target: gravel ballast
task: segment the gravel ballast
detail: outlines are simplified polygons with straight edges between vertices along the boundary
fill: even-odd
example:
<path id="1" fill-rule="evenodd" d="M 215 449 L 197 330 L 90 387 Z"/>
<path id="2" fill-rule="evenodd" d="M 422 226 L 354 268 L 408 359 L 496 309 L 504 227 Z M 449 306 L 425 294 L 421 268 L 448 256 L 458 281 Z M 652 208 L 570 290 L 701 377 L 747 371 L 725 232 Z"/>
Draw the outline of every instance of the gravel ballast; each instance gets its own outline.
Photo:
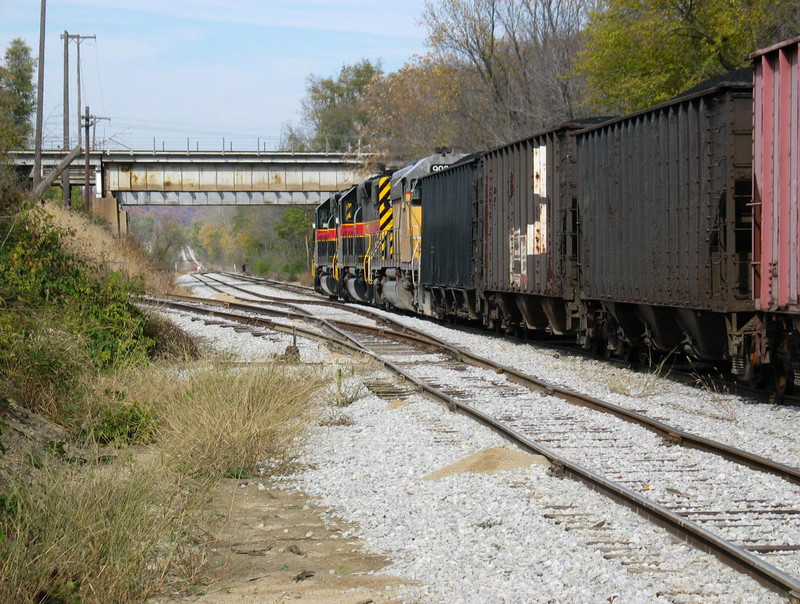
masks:
<path id="1" fill-rule="evenodd" d="M 410 585 L 395 597 L 404 602 L 779 602 L 781 598 L 705 554 L 675 540 L 630 511 L 572 481 L 551 476 L 546 465 L 534 461 L 530 466 L 491 473 L 456 473 L 429 481 L 426 477 L 469 456 L 507 444 L 488 429 L 414 394 L 400 403 L 366 394 L 347 407 L 326 409 L 324 413 L 347 421 L 324 421 L 312 428 L 303 461 L 308 469 L 285 480 L 285 487 L 301 489 L 315 496 L 337 516 L 359 525 L 358 535 L 370 549 L 389 555 L 395 562 L 382 571 L 406 579 Z M 411 317 L 403 317 L 404 322 L 544 380 L 577 389 L 656 416 L 666 422 L 798 466 L 797 409 L 758 405 L 730 395 L 701 393 L 653 375 L 635 375 L 598 362 L 572 358 L 528 345 L 451 329 Z M 176 313 L 169 313 L 181 327 L 206 339 L 215 348 L 245 360 L 261 362 L 284 352 L 292 337 L 279 334 L 262 339 L 221 326 L 207 326 Z M 344 359 L 311 342 L 298 339 L 302 363 L 341 363 Z M 348 382 L 392 381 L 389 375 L 372 367 L 349 376 Z M 253 291 L 275 294 L 276 290 L 253 287 Z"/>

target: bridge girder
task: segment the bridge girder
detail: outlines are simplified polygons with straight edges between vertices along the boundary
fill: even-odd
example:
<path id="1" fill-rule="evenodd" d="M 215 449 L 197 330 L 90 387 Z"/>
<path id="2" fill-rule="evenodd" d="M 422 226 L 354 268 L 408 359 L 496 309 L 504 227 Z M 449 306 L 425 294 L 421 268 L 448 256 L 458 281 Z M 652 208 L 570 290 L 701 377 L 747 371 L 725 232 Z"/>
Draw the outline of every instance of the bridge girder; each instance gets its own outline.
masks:
<path id="1" fill-rule="evenodd" d="M 248 205 L 271 204 L 318 204 L 331 193 L 346 188 L 365 179 L 364 165 L 369 156 L 354 156 L 318 153 L 281 153 L 247 152 L 104 151 L 90 153 L 90 165 L 101 172 L 102 193 L 116 197 L 121 205 Z M 15 155 L 15 163 L 20 166 L 33 166 L 32 151 Z M 58 162 L 64 154 L 60 152 L 44 152 L 43 168 Z"/>

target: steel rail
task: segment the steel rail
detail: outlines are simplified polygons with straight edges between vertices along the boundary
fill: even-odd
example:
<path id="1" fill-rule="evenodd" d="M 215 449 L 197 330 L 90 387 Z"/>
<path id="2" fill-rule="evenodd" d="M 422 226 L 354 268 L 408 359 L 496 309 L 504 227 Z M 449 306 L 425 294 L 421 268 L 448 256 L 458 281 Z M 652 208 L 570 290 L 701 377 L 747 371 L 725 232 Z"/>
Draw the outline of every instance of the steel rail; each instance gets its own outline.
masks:
<path id="1" fill-rule="evenodd" d="M 233 284 L 226 283 L 207 274 L 202 274 L 203 278 L 218 283 L 228 289 L 232 289 L 278 305 L 295 308 L 299 305 L 307 305 L 322 306 L 340 309 L 345 309 L 350 312 L 372 319 L 379 323 L 393 326 L 397 331 L 409 330 L 407 326 L 395 319 L 378 314 L 374 309 L 367 306 L 348 304 L 336 301 L 322 299 L 315 297 L 308 299 L 287 299 L 251 291 Z M 229 293 L 224 289 L 203 281 L 196 274 L 192 276 L 204 285 L 220 293 Z M 280 282 L 270 282 L 266 280 L 247 277 L 246 280 L 262 285 L 266 282 L 280 284 Z M 229 275 L 234 278 L 240 276 L 233 274 Z M 316 295 L 311 289 L 308 293 Z"/>
<path id="2" fill-rule="evenodd" d="M 545 457 L 553 466 L 555 474 L 577 480 L 630 509 L 649 521 L 662 527 L 699 549 L 716 557 L 731 567 L 750 576 L 768 588 L 788 598 L 795 604 L 800 603 L 800 580 L 782 571 L 751 553 L 663 506 L 640 495 L 578 464 L 571 462 L 480 411 L 458 400 L 409 374 L 399 366 L 366 347 L 340 329 L 333 326 L 334 336 L 292 326 L 278 324 L 270 320 L 244 316 L 196 306 L 178 300 L 160 302 L 164 306 L 214 317 L 219 316 L 241 323 L 266 327 L 287 333 L 299 332 L 316 341 L 323 340 L 349 349 L 354 352 L 366 355 L 415 386 L 422 392 L 443 403 L 449 410 L 460 412 L 487 426 L 524 450 Z M 397 336 L 402 334 L 376 329 L 383 336 Z M 144 301 L 159 305 L 159 300 L 151 298 Z M 316 323 L 329 324 L 328 320 L 316 318 Z M 496 367 L 489 360 L 485 368 Z M 204 301 L 219 305 L 226 304 L 216 301 Z M 334 340 L 337 334 L 345 339 Z"/>
<path id="3" fill-rule="evenodd" d="M 673 444 L 714 454 L 750 468 L 775 475 L 794 484 L 800 485 L 800 469 L 730 445 L 691 433 L 616 404 L 583 394 L 533 377 L 515 369 L 495 362 L 452 345 L 438 337 L 424 333 L 424 338 L 447 351 L 456 359 L 466 363 L 504 373 L 512 381 L 535 391 L 559 398 L 567 402 L 613 415 L 618 418 L 638 425 L 656 434 Z M 372 317 L 394 326 L 399 331 L 407 333 L 414 330 L 399 322 L 370 313 Z M 347 304 L 346 310 L 359 311 L 363 315 L 364 309 L 353 309 Z"/>
<path id="4" fill-rule="evenodd" d="M 800 394 L 778 394 L 744 384 L 723 375 L 722 387 L 727 388 L 726 392 L 742 396 L 750 397 L 771 404 L 778 404 L 795 405 L 800 404 Z M 220 274 L 236 278 L 237 277 L 256 284 L 264 284 L 312 295 L 317 293 L 310 287 L 286 283 L 279 281 L 248 276 L 238 275 L 234 273 L 220 272 Z M 598 355 L 589 352 L 575 347 L 547 341 L 541 343 L 549 348 L 559 350 L 587 358 L 598 359 Z M 689 385 L 696 385 L 698 375 L 681 369 L 671 370 L 677 381 Z M 622 367 L 630 367 L 630 363 L 616 357 L 605 357 L 606 362 Z M 333 306 L 342 303 L 331 300 L 327 300 L 321 303 Z M 352 310 L 364 315 L 364 309 L 358 310 L 354 307 L 348 306 Z M 506 333 L 504 337 L 508 337 L 514 340 L 525 341 Z M 633 369 L 641 369 L 635 365 Z M 487 335 L 493 335 L 487 331 Z"/>

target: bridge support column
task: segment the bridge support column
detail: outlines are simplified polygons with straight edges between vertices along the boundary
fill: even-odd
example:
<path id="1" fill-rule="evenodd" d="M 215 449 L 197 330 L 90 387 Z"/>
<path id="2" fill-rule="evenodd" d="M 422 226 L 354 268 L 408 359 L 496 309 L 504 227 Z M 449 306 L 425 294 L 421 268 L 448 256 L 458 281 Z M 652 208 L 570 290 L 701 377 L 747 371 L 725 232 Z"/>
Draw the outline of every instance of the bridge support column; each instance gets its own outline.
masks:
<path id="1" fill-rule="evenodd" d="M 114 233 L 119 236 L 123 236 L 128 234 L 127 212 L 123 210 L 119 204 L 117 199 L 113 197 L 103 197 L 101 198 L 93 198 L 91 212 L 92 210 L 92 216 L 106 221 Z"/>

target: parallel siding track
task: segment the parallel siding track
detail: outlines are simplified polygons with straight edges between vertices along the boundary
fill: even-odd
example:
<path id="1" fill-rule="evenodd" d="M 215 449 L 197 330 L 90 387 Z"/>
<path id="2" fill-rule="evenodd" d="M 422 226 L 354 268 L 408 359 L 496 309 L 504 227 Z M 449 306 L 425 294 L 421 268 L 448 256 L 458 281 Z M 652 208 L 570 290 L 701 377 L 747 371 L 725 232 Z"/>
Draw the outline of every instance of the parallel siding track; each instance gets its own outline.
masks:
<path id="1" fill-rule="evenodd" d="M 800 484 L 800 470 L 733 447 L 694 435 L 622 407 L 540 381 L 424 334 L 413 334 L 410 328 L 379 318 L 383 326 L 374 326 L 359 322 L 313 318 L 302 305 L 314 304 L 314 300 L 279 301 L 289 310 L 264 309 L 253 303 L 224 303 L 193 298 L 145 299 L 147 303 L 249 325 L 256 330 L 271 329 L 307 337 L 375 359 L 401 378 L 394 392 L 416 389 L 492 428 L 524 450 L 547 457 L 556 474 L 573 478 L 608 496 L 688 542 L 791 599 L 800 603 L 800 581 L 794 576 L 800 568 L 800 500 L 791 484 Z M 745 472 L 754 487 L 734 499 L 724 497 L 724 482 L 704 459 L 708 452 L 731 461 L 740 481 Z M 648 485 L 666 484 L 680 474 L 682 489 L 653 489 Z M 206 278 L 203 282 L 229 294 L 232 286 Z M 598 419 L 597 410 L 623 421 L 618 426 Z M 550 396 L 569 403 L 554 413 Z M 631 556 L 632 547 L 611 542 L 609 552 L 621 548 Z M 758 495 L 764 487 L 777 493 L 770 501 Z M 630 427 L 632 423 L 662 438 L 642 437 L 641 430 Z M 605 451 L 625 451 L 624 462 L 617 456 L 602 456 Z M 569 522 L 569 510 L 554 513 Z M 689 498 L 686 487 L 703 496 Z M 646 559 L 631 563 L 647 566 Z M 264 300 L 273 307 L 279 300 Z"/>

